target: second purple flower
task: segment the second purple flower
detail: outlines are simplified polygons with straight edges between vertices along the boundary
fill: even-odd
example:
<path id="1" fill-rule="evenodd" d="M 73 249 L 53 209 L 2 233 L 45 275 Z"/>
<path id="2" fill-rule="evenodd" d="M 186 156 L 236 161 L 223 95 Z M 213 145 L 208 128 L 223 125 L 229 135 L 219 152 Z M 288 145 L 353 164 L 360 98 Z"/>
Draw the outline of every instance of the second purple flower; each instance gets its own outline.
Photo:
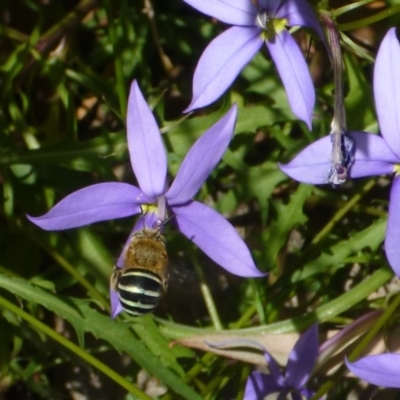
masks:
<path id="1" fill-rule="evenodd" d="M 284 85 L 292 111 L 300 119 L 311 129 L 311 119 L 315 101 L 314 87 L 303 54 L 295 41 L 287 30 L 285 26 L 301 26 L 311 28 L 324 40 L 323 32 L 311 7 L 306 0 L 286 0 L 280 1 L 260 0 L 256 2 L 249 0 L 236 0 L 231 2 L 222 0 L 183 0 L 187 3 L 204 13 L 234 26 L 228 29 L 212 41 L 201 56 L 195 71 L 193 81 L 193 96 L 192 101 L 186 111 L 206 106 L 219 98 L 232 83 L 242 69 L 262 47 L 265 43 L 275 64 Z"/>

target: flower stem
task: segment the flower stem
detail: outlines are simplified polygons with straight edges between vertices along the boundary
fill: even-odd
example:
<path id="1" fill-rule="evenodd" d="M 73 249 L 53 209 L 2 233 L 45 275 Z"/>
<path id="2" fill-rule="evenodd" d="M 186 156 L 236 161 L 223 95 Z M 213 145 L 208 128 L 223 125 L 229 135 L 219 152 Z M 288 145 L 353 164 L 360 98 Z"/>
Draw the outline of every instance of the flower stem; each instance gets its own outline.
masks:
<path id="1" fill-rule="evenodd" d="M 260 292 L 259 287 L 255 281 L 253 280 L 252 279 L 250 283 L 253 289 L 254 301 L 259 320 L 260 320 L 260 324 L 266 324 L 267 321 L 265 311 L 264 305 L 262 300 Z"/>
<path id="2" fill-rule="evenodd" d="M 201 359 L 198 363 L 197 363 L 189 370 L 185 376 L 185 382 L 189 382 L 193 380 L 196 376 L 204 370 L 205 366 L 211 363 L 211 362 L 215 357 L 215 355 L 211 353 L 206 353 Z"/>
<path id="3" fill-rule="evenodd" d="M 361 198 L 373 188 L 376 182 L 376 179 L 371 179 L 359 190 L 357 194 L 343 205 L 334 215 L 330 221 L 326 224 L 322 230 L 315 235 L 310 245 L 304 253 L 305 257 L 313 251 L 329 234 L 333 228 L 353 207 L 353 206 L 359 202 Z"/>
<path id="4" fill-rule="evenodd" d="M 252 317 L 256 310 L 256 305 L 254 304 L 252 304 L 242 315 L 239 320 L 231 324 L 230 325 L 230 329 L 239 329 L 245 325 L 250 319 Z"/>
<path id="5" fill-rule="evenodd" d="M 197 258 L 193 257 L 195 258 L 194 265 L 197 275 L 200 281 L 200 288 L 210 317 L 214 327 L 216 331 L 222 331 L 223 327 L 221 322 L 210 290 L 208 285 L 205 281 L 203 272 L 201 268 L 198 263 Z"/>
<path id="6" fill-rule="evenodd" d="M 352 22 L 348 23 L 338 24 L 338 29 L 341 31 L 347 31 L 368 26 L 379 21 L 389 17 L 396 13 L 400 12 L 400 4 L 397 4 L 378 13 L 368 17 Z"/>
<path id="7" fill-rule="evenodd" d="M 331 127 L 332 129 L 332 133 L 340 135 L 341 133 L 346 131 L 346 116 L 344 106 L 343 83 L 343 60 L 338 30 L 334 21 L 327 16 L 324 16 L 324 21 L 327 31 L 329 44 L 331 52 L 334 77 L 335 94 L 334 101 L 334 107 L 333 118 Z"/>

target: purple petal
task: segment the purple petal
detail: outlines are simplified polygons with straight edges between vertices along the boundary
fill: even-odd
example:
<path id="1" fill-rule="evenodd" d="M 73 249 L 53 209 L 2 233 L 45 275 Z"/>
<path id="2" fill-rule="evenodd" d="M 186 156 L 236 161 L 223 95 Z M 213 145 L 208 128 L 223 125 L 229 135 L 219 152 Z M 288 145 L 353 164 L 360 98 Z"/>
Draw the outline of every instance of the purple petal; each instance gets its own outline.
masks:
<path id="1" fill-rule="evenodd" d="M 184 112 L 188 112 L 194 109 L 206 106 L 220 97 L 232 83 L 244 66 L 248 63 L 261 47 L 263 42 L 258 28 L 242 27 L 231 27 L 215 38 L 207 47 L 200 58 L 195 71 L 193 81 L 193 96 L 191 104 Z"/>
<path id="2" fill-rule="evenodd" d="M 315 100 L 315 93 L 313 83 L 306 63 L 303 55 L 297 44 L 289 33 L 285 29 L 275 36 L 273 40 L 267 40 L 267 44 L 268 48 L 277 68 L 287 94 L 289 103 L 293 112 L 297 117 L 305 122 L 311 131 L 312 116 Z"/>
<path id="3" fill-rule="evenodd" d="M 398 277 L 400 275 L 400 248 L 399 244 L 400 230 L 400 210 L 399 206 L 400 202 L 400 178 L 397 174 L 393 181 L 390 196 L 389 208 L 388 213 L 388 219 L 385 242 L 385 251 L 390 265 Z M 400 370 L 399 373 L 400 376 Z"/>
<path id="4" fill-rule="evenodd" d="M 243 400 L 253 400 L 262 399 L 269 395 L 269 394 L 282 391 L 283 388 L 276 383 L 274 379 L 271 375 L 267 375 L 260 372 L 254 372 L 250 374 L 246 384 Z"/>
<path id="5" fill-rule="evenodd" d="M 148 202 L 139 189 L 132 185 L 115 182 L 110 183 L 102 183 L 90 186 L 79 190 L 69 195 L 58 203 L 47 213 L 39 217 L 26 216 L 29 220 L 44 230 L 63 230 L 87 225 L 96 222 L 110 220 L 125 217 L 136 214 L 140 212 L 140 204 L 143 202 Z"/>
<path id="6" fill-rule="evenodd" d="M 314 367 L 318 354 L 319 345 L 318 340 L 318 329 L 316 324 L 312 326 L 304 333 L 300 336 L 289 356 L 286 372 L 286 386 L 292 388 L 299 390 L 306 384 Z"/>
<path id="7" fill-rule="evenodd" d="M 355 162 L 350 171 L 351 178 L 379 175 L 393 172 L 393 165 L 398 162 L 396 157 L 391 151 L 382 137 L 364 132 L 349 132 L 349 135 L 354 139 L 356 148 L 355 157 Z M 292 161 L 285 165 L 279 164 L 280 169 L 292 178 L 301 182 L 312 184 L 322 184 L 327 183 L 327 179 L 331 166 L 331 153 L 332 145 L 330 137 L 327 136 L 314 142 L 301 151 Z"/>
<path id="8" fill-rule="evenodd" d="M 223 154 L 228 146 L 233 134 L 237 115 L 237 108 L 234 104 L 226 115 L 222 118 L 197 140 L 186 156 L 171 187 L 168 191 L 165 196 L 168 200 L 169 205 L 173 205 L 182 204 L 190 200 L 198 191 L 216 165 L 220 160 Z"/>
<path id="9" fill-rule="evenodd" d="M 310 28 L 314 30 L 320 37 L 322 41 L 326 41 L 325 40 L 324 34 L 317 18 L 311 5 L 305 0 L 287 0 L 282 2 L 278 9 L 276 13 L 276 18 L 284 18 L 288 20 L 288 26 L 301 26 Z"/>
<path id="10" fill-rule="evenodd" d="M 277 9 L 278 9 L 280 5 L 280 1 L 272 0 L 258 0 L 259 7 L 261 11 L 264 11 L 268 13 L 271 17 L 275 18 L 276 16 Z"/>
<path id="11" fill-rule="evenodd" d="M 311 399 L 315 394 L 315 392 L 304 388 L 299 391 L 300 396 L 299 399 Z M 320 399 L 325 399 L 325 397 L 324 397 Z"/>
<path id="12" fill-rule="evenodd" d="M 160 132 L 154 117 L 141 92 L 136 81 L 132 81 L 128 104 L 127 119 L 127 132 L 129 152 L 132 166 L 140 187 L 143 192 L 151 201 L 164 192 L 167 169 L 167 161 L 166 154 Z"/>
<path id="13" fill-rule="evenodd" d="M 216 211 L 205 205 L 198 202 L 191 202 L 186 205 L 171 207 L 175 217 L 179 230 L 188 238 L 207 254 L 211 259 L 231 273 L 239 276 L 248 277 L 260 277 L 265 275 L 256 268 L 248 248 L 230 223 Z"/>
<path id="14" fill-rule="evenodd" d="M 281 372 L 280 366 L 273 356 L 265 349 L 264 350 L 264 355 L 267 363 L 271 372 L 271 374 L 275 382 L 282 387 L 285 385 L 285 380 Z"/>
<path id="15" fill-rule="evenodd" d="M 400 388 L 400 354 L 387 353 L 389 354 L 370 355 L 352 363 L 346 359 L 347 366 L 353 374 L 369 383 L 379 386 L 394 388 Z"/>
<path id="16" fill-rule="evenodd" d="M 381 133 L 394 153 L 400 158 L 400 115 L 399 111 L 400 105 L 400 46 L 396 34 L 395 28 L 391 28 L 386 35 L 381 44 L 376 59 L 374 73 L 374 93 L 376 106 Z"/>
<path id="17" fill-rule="evenodd" d="M 291 161 L 287 165 L 279 164 L 280 169 L 290 177 L 300 182 L 312 184 L 323 184 L 327 183 L 327 178 L 331 165 L 331 141 L 329 135 L 312 143 L 305 148 Z"/>
<path id="18" fill-rule="evenodd" d="M 111 318 L 113 319 L 117 317 L 123 310 L 119 300 L 118 293 L 112 289 L 110 288 L 109 294 L 110 293 L 111 313 Z"/>
<path id="19" fill-rule="evenodd" d="M 255 22 L 255 18 L 258 10 L 252 3 L 250 0 L 233 0 L 235 1 L 227 0 L 183 0 L 188 4 L 203 13 L 226 23 L 234 25 L 249 25 L 254 26 Z"/>
<path id="20" fill-rule="evenodd" d="M 351 168 L 350 175 L 352 178 L 378 175 L 392 173 L 394 169 L 394 165 L 399 162 L 398 158 L 393 153 L 383 138 L 377 135 L 364 132 L 350 132 L 352 138 L 354 139 L 356 148 L 354 165 Z"/>

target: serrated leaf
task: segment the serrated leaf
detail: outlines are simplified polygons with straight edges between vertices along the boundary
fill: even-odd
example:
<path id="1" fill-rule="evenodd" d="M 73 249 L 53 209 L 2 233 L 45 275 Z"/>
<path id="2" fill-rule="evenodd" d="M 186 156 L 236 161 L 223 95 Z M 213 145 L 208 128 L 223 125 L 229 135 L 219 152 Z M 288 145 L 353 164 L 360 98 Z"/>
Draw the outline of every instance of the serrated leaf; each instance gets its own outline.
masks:
<path id="1" fill-rule="evenodd" d="M 279 183 L 287 179 L 286 175 L 279 169 L 275 163 L 267 162 L 261 165 L 248 168 L 247 179 L 241 186 L 241 189 L 243 198 L 249 200 L 256 197 L 261 207 L 266 207 L 267 202 L 269 201 L 273 191 Z"/>
<path id="2" fill-rule="evenodd" d="M 288 119 L 270 107 L 264 106 L 250 106 L 248 107 L 243 107 L 239 109 L 238 117 L 236 126 L 235 131 L 236 133 L 249 132 L 255 132 L 259 127 L 271 125 L 277 122 Z"/>
<path id="3" fill-rule="evenodd" d="M 150 314 L 141 319 L 143 323 L 134 324 L 133 327 L 134 330 L 137 334 L 144 342 L 154 355 L 158 356 L 161 361 L 164 365 L 172 367 L 182 378 L 185 374 L 185 372 L 177 361 L 174 352 L 169 347 L 169 341 L 162 335 L 157 327 L 154 322 L 154 320 Z"/>
<path id="4" fill-rule="evenodd" d="M 1 287 L 14 294 L 21 297 L 26 300 L 36 304 L 40 304 L 56 313 L 56 314 L 70 322 L 76 331 L 80 346 L 84 346 L 84 331 L 82 323 L 82 316 L 70 300 L 62 297 L 51 294 L 21 279 L 8 277 L 0 274 L 0 287 Z"/>
<path id="5" fill-rule="evenodd" d="M 158 355 L 151 353 L 142 343 L 133 336 L 127 324 L 117 322 L 112 320 L 107 316 L 102 315 L 90 307 L 88 303 L 80 300 L 73 300 L 84 316 L 85 328 L 97 337 L 105 340 L 113 345 L 116 349 L 129 355 L 151 375 L 155 376 L 176 393 L 189 400 L 194 399 L 201 399 L 201 397 L 176 375 L 161 364 Z"/>
<path id="6" fill-rule="evenodd" d="M 374 252 L 381 244 L 384 239 L 385 235 L 387 219 L 384 218 L 377 221 L 366 229 L 354 234 L 347 239 L 336 244 L 325 250 L 317 259 L 307 262 L 302 269 L 300 269 L 294 273 L 291 281 L 295 282 L 309 278 L 309 277 L 319 273 L 325 273 L 328 267 L 331 272 L 332 272 L 344 266 L 343 261 L 352 254 L 353 254 L 367 247 L 368 247 Z"/>
<path id="7" fill-rule="evenodd" d="M 272 223 L 267 233 L 269 235 L 266 239 L 267 246 L 264 252 L 267 264 L 274 265 L 275 263 L 279 252 L 286 242 L 288 233 L 297 225 L 303 224 L 307 221 L 307 217 L 303 212 L 303 204 L 310 195 L 312 190 L 312 186 L 306 185 L 299 185 L 297 191 L 291 196 L 288 204 L 278 203 L 275 204 L 277 215 L 276 221 Z"/>
<path id="8" fill-rule="evenodd" d="M 115 321 L 90 307 L 89 302 L 83 300 L 66 298 L 48 293 L 41 289 L 34 286 L 23 280 L 0 275 L 0 287 L 1 287 L 23 298 L 28 301 L 42 305 L 68 321 L 73 325 L 77 332 L 80 345 L 83 346 L 83 336 L 85 332 L 89 332 L 98 338 L 107 341 L 116 349 L 127 354 L 146 370 L 151 375 L 156 377 L 169 387 L 176 393 L 189 400 L 193 399 L 197 399 L 201 400 L 201 397 L 176 375 L 171 371 L 160 363 L 159 357 L 151 352 L 137 339 L 133 335 L 129 325 Z"/>

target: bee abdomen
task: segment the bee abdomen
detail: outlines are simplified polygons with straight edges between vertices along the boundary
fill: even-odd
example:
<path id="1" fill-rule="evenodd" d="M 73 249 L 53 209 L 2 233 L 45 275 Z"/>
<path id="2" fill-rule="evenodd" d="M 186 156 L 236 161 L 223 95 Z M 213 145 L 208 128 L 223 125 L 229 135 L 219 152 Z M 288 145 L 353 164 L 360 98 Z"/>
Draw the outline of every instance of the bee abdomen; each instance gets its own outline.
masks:
<path id="1" fill-rule="evenodd" d="M 117 288 L 120 302 L 123 309 L 132 316 L 140 316 L 150 312 L 156 307 L 160 299 L 164 293 L 164 287 L 161 277 L 150 271 L 142 269 L 133 268 L 129 269 L 126 269 L 119 278 Z"/>

